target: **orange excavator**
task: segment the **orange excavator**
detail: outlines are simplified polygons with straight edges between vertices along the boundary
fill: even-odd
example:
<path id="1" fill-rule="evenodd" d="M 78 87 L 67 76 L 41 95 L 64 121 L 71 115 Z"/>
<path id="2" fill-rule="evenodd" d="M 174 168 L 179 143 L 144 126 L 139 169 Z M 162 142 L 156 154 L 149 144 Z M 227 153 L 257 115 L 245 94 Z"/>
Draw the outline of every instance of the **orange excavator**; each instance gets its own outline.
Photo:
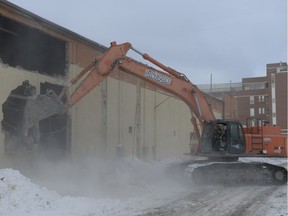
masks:
<path id="1" fill-rule="evenodd" d="M 240 157 L 287 157 L 287 137 L 280 134 L 280 128 L 275 126 L 249 125 L 243 128 L 242 124 L 236 120 L 224 120 L 216 119 L 210 106 L 207 95 L 198 89 L 184 74 L 180 73 L 173 69 L 162 64 L 151 57 L 136 50 L 130 43 L 116 44 L 116 42 L 112 42 L 110 48 L 103 54 L 96 56 L 95 60 L 85 68 L 74 78 L 70 82 L 62 91 L 60 95 L 56 95 L 52 90 L 47 90 L 46 95 L 38 95 L 36 98 L 28 100 L 23 111 L 23 123 L 21 126 L 22 135 L 30 140 L 36 140 L 35 129 L 40 121 L 53 115 L 68 111 L 71 107 L 79 102 L 87 94 L 108 77 L 113 70 L 118 69 L 135 76 L 163 90 L 176 96 L 185 102 L 191 110 L 191 121 L 193 125 L 198 142 L 191 149 L 191 155 L 204 156 L 217 161 L 221 160 L 226 162 L 212 163 L 203 162 L 193 171 L 192 176 L 196 182 L 209 179 L 215 181 L 227 181 L 228 176 L 235 181 L 250 181 L 260 183 L 264 183 L 283 184 L 287 182 L 287 171 L 285 168 L 267 163 L 248 163 L 234 162 Z M 133 50 L 144 58 L 163 70 L 161 71 L 138 62 L 127 56 L 128 50 Z M 76 89 L 70 95 L 69 88 L 80 80 L 82 80 Z M 4 117 L 2 124 L 2 129 L 9 126 Z M 229 163 L 226 161 L 235 161 Z"/>

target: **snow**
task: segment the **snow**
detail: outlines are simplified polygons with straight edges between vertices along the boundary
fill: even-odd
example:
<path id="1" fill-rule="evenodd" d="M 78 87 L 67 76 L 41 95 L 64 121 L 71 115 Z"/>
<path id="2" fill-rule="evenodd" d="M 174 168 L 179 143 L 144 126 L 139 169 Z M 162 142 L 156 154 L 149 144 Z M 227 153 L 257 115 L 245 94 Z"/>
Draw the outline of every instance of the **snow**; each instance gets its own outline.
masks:
<path id="1" fill-rule="evenodd" d="M 63 195 L 36 184 L 16 170 L 10 169 L 0 169 L 0 215 L 10 216 L 19 215 L 24 216 L 33 215 L 46 216 L 51 215 L 72 216 L 87 215 L 91 216 L 130 215 L 134 215 L 139 213 L 145 209 L 159 206 L 178 198 L 187 192 L 183 186 L 175 182 L 164 177 L 165 163 L 153 163 L 143 162 L 136 159 L 127 159 L 117 163 L 117 167 L 112 167 L 112 163 L 106 166 L 102 166 L 101 175 L 105 177 L 102 182 L 99 182 L 99 176 L 91 180 L 77 183 L 73 181 L 74 191 L 70 190 L 72 194 L 76 194 L 76 187 L 80 192 L 83 186 L 83 194 L 89 194 L 87 197 Z M 37 182 L 42 182 L 52 188 L 52 185 L 47 182 L 40 180 L 39 170 L 37 171 L 38 177 L 34 175 Z M 52 169 L 60 176 L 59 181 L 63 180 L 55 165 Z M 66 195 L 72 187 L 68 186 L 63 190 Z M 92 187 L 91 181 L 95 181 L 94 190 Z M 61 170 L 63 167 L 58 164 L 57 167 Z M 89 186 L 91 189 L 90 193 L 87 193 Z M 87 178 L 91 178 L 94 175 L 88 175 Z M 67 185 L 71 184 L 67 178 Z M 70 171 L 69 178 L 73 176 Z M 44 165 L 39 165 L 42 169 Z M 48 177 L 49 170 L 45 179 Z M 102 173 L 106 170 L 106 174 Z M 68 168 L 67 163 L 65 167 Z M 94 197 L 91 195 L 95 193 Z"/>
<path id="2" fill-rule="evenodd" d="M 239 187 L 235 188 L 215 187 L 207 187 L 201 192 L 202 188 L 195 188 L 180 181 L 165 176 L 165 169 L 172 161 L 158 162 L 144 162 L 137 159 L 128 158 L 120 160 L 103 161 L 92 159 L 81 161 L 51 162 L 45 161 L 36 163 L 27 170 L 20 171 L 10 168 L 0 169 L 0 215 L 7 216 L 103 216 L 145 215 L 165 215 L 165 211 L 170 216 L 170 210 L 177 213 L 171 215 L 179 215 L 177 211 L 183 212 L 185 216 L 192 211 L 197 215 L 215 213 L 222 215 L 246 211 L 246 215 L 264 215 L 268 216 L 281 215 L 287 215 L 287 185 L 266 187 Z M 288 161 L 280 159 L 268 159 L 275 164 L 284 164 Z M 222 203 L 226 202 L 226 209 L 222 209 Z M 245 161 L 255 160 L 246 158 Z M 158 209 L 161 214 L 157 214 Z M 23 173 L 30 178 L 25 177 Z M 210 209 L 214 211 L 209 213 Z"/>
<path id="3" fill-rule="evenodd" d="M 271 197 L 268 198 L 265 203 L 260 206 L 259 211 L 262 213 L 258 215 L 272 215 L 270 216 L 282 215 L 284 216 L 284 214 L 288 215 L 287 202 L 287 186 L 280 186 L 279 189 L 274 192 Z"/>
<path id="4" fill-rule="evenodd" d="M 15 170 L 9 169 L 2 169 L 0 172 L 0 179 L 1 177 L 0 186 L 1 195 L 0 206 L 0 215 L 4 215 L 8 213 L 18 212 L 28 213 L 32 211 L 37 210 L 42 211 L 49 210 L 54 201 L 59 199 L 61 197 L 57 193 L 48 191 L 47 189 L 38 186 L 30 182 L 30 180 L 24 176 L 20 174 L 20 172 Z"/>

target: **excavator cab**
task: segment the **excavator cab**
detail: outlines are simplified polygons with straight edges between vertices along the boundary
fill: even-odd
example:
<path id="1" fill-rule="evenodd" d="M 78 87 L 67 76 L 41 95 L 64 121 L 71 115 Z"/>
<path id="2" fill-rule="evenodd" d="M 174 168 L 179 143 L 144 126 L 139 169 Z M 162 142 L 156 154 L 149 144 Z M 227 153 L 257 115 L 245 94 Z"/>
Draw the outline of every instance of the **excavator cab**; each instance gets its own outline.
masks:
<path id="1" fill-rule="evenodd" d="M 232 120 L 214 120 L 205 122 L 202 134 L 202 137 L 200 146 L 200 150 L 201 154 L 213 154 L 222 156 L 225 155 L 227 156 L 232 155 L 239 155 L 245 153 L 246 145 L 245 138 L 242 126 L 240 122 Z"/>

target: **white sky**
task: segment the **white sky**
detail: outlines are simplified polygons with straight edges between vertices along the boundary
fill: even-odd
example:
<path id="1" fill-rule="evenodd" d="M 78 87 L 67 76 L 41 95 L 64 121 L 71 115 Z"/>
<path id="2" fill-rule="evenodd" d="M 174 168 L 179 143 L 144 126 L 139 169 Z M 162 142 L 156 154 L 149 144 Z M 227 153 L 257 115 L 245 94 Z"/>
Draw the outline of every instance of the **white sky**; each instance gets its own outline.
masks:
<path id="1" fill-rule="evenodd" d="M 109 47 L 111 41 L 122 43 L 128 41 L 137 49 L 150 55 L 162 63 L 183 73 L 195 84 L 210 83 L 210 76 L 213 75 L 213 83 L 241 82 L 243 77 L 266 76 L 266 64 L 287 61 L 287 0 L 150 0 L 141 1 L 131 0 L 83 0 L 79 1 L 63 0 L 52 1 L 30 0 L 9 0 L 13 3 L 29 11 L 105 46 Z M 139 59 L 131 54 L 133 58 Z"/>

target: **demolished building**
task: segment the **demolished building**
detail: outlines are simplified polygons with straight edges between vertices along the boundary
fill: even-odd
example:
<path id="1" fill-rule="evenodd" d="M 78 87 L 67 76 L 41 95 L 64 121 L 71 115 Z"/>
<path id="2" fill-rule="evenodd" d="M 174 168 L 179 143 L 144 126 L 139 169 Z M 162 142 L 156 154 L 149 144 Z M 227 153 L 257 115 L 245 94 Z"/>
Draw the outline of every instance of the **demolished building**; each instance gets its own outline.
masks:
<path id="1" fill-rule="evenodd" d="M 16 127 L 2 123 L 2 133 L 0 133 L 0 155 L 4 155 L 8 152 L 28 151 L 37 154 L 38 152 L 63 158 L 67 155 L 78 156 L 96 155 L 109 157 L 134 155 L 142 159 L 161 159 L 169 157 L 181 157 L 190 150 L 189 144 L 193 143 L 195 138 L 193 128 L 190 120 L 191 114 L 189 109 L 185 103 L 172 95 L 159 90 L 145 82 L 122 71 L 116 70 L 105 80 L 82 100 L 66 113 L 48 118 L 40 122 L 39 127 L 40 135 L 35 146 L 23 145 L 23 141 L 17 133 Z M 70 79 L 76 75 L 86 66 L 92 62 L 97 55 L 102 53 L 108 48 L 104 46 L 42 18 L 6 1 L 0 1 L 0 57 L 1 61 L 0 68 L 0 102 L 2 106 L 1 120 L 5 116 L 9 118 L 16 124 L 20 121 L 16 114 L 21 112 L 21 105 L 23 98 L 46 92 L 47 87 L 59 94 L 61 90 Z M 216 117 L 222 117 L 222 103 L 214 99 Z"/>

